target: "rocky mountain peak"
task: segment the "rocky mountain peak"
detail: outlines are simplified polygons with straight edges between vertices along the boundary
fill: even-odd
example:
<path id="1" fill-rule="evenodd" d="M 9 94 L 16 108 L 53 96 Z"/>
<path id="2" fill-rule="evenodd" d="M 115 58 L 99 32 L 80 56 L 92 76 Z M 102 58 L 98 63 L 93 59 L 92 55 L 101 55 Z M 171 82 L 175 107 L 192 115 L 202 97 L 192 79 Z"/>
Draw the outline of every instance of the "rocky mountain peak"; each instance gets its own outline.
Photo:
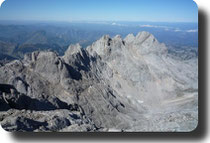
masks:
<path id="1" fill-rule="evenodd" d="M 121 35 L 117 35 L 112 39 L 115 40 L 122 40 L 122 39 Z"/>
<path id="2" fill-rule="evenodd" d="M 141 55 L 150 54 L 162 55 L 166 55 L 167 51 L 167 47 L 162 43 L 159 43 L 157 39 L 151 34 L 148 32 L 142 31 L 144 32 L 140 32 L 135 36 L 132 34 L 127 35 L 123 40 L 120 35 L 117 35 L 113 38 L 111 38 L 107 35 L 104 36 L 87 48 L 87 50 L 92 56 L 95 51 L 99 56 L 106 57 L 111 55 L 112 52 L 115 56 L 117 51 L 118 54 L 123 54 L 127 51 L 122 49 L 124 47 L 128 49 Z"/>
<path id="3" fill-rule="evenodd" d="M 98 40 L 101 41 L 106 41 L 110 39 L 110 36 L 108 35 L 104 35 Z"/>
<path id="4" fill-rule="evenodd" d="M 139 32 L 136 36 L 136 39 L 143 40 L 147 39 L 149 37 L 153 35 L 148 32 L 144 31 L 141 31 L 143 32 Z"/>
<path id="5" fill-rule="evenodd" d="M 130 43 L 134 41 L 135 40 L 135 36 L 132 34 L 128 34 L 124 39 L 124 40 L 126 43 Z"/>
<path id="6" fill-rule="evenodd" d="M 66 51 L 65 54 L 65 56 L 69 56 L 74 54 L 79 53 L 81 52 L 82 48 L 79 43 L 78 43 L 74 45 L 70 45 Z"/>
<path id="7" fill-rule="evenodd" d="M 126 37 L 125 40 L 127 47 L 133 47 L 139 54 L 143 55 L 148 54 L 165 55 L 167 52 L 167 46 L 166 48 L 165 44 L 159 42 L 153 35 L 148 32 L 142 31 L 144 32 L 139 32 L 136 36 L 135 38 L 134 35 L 131 34 Z"/>
<path id="8" fill-rule="evenodd" d="M 129 34 L 125 37 L 124 41 L 125 39 L 126 43 L 132 43 L 141 44 L 147 40 L 150 39 L 156 41 L 157 41 L 153 35 L 148 32 L 145 31 L 141 31 L 143 32 L 139 32 L 135 37 L 133 34 Z"/>

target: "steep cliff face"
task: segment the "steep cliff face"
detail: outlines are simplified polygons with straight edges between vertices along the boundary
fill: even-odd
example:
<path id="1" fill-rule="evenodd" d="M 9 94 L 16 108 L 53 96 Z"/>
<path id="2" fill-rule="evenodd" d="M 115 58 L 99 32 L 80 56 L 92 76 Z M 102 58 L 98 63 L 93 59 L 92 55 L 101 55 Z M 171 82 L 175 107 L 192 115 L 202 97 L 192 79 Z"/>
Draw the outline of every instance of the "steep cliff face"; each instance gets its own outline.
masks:
<path id="1" fill-rule="evenodd" d="M 193 58 L 185 60 L 179 58 L 175 58 L 169 54 L 166 46 L 158 41 L 154 36 L 147 32 L 141 32 L 136 36 L 129 34 L 124 40 L 118 35 L 113 38 L 106 35 L 85 49 L 78 44 L 70 46 L 62 57 L 50 51 L 42 52 L 35 52 L 25 55 L 24 60 L 12 62 L 0 67 L 0 75 L 1 89 L 0 93 L 1 109 L 0 113 L 2 126 L 7 130 L 46 131 L 189 131 L 194 129 L 197 125 L 197 120 L 198 116 L 197 112 L 198 82 L 198 70 L 197 59 Z M 25 103 L 31 104 L 26 106 Z"/>

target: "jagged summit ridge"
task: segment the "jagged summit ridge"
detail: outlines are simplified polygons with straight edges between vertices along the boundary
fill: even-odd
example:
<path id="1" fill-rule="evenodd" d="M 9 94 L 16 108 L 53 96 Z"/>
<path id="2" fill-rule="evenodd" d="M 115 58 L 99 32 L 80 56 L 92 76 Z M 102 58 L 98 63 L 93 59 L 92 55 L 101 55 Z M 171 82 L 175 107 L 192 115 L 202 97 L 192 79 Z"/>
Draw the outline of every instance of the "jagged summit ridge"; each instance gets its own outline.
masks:
<path id="1" fill-rule="evenodd" d="M 128 34 L 125 38 L 124 40 L 129 43 L 130 42 L 142 43 L 143 42 L 147 39 L 149 38 L 152 39 L 156 40 L 154 36 L 148 32 L 144 31 L 140 32 L 136 35 L 136 37 L 132 34 Z"/>
<path id="2" fill-rule="evenodd" d="M 111 51 L 115 52 L 113 51 L 119 50 L 123 48 L 127 48 L 132 50 L 142 55 L 145 54 L 156 54 L 163 55 L 167 53 L 167 48 L 164 43 L 159 43 L 157 39 L 151 34 L 147 32 L 143 31 L 144 32 L 139 32 L 136 36 L 136 37 L 132 34 L 127 35 L 123 40 L 120 35 L 117 35 L 113 38 L 112 38 L 108 35 L 103 36 L 102 38 L 95 42 L 90 46 L 87 47 L 87 50 L 91 53 L 95 52 L 100 55 L 106 55 L 111 53 Z"/>

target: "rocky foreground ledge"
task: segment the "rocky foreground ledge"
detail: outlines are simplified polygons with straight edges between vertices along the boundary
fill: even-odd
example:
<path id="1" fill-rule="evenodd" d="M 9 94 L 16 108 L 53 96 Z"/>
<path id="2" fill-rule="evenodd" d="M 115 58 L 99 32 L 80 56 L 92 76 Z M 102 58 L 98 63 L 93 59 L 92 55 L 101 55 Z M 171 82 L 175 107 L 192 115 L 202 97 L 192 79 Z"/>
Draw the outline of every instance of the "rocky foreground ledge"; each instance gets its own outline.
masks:
<path id="1" fill-rule="evenodd" d="M 16 60 L 4 65 L 0 66 L 0 122 L 3 128 L 8 131 L 111 131 L 191 131 L 196 128 L 198 121 L 198 63 L 197 58 L 192 58 L 185 60 L 178 57 L 175 58 L 169 54 L 166 46 L 158 41 L 153 35 L 147 32 L 140 32 L 136 36 L 129 34 L 124 40 L 118 35 L 113 38 L 106 35 L 86 48 L 82 48 L 79 44 L 69 46 L 64 56 L 59 56 L 55 53 L 50 51 L 39 52 L 35 52 L 25 55 L 24 60 Z"/>

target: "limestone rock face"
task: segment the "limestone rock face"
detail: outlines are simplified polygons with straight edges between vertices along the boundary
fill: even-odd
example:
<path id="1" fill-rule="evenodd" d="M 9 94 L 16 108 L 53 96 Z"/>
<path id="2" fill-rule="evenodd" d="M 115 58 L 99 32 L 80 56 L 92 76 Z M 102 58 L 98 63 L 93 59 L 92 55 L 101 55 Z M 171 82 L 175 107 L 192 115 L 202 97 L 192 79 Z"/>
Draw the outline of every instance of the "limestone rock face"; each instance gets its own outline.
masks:
<path id="1" fill-rule="evenodd" d="M 49 51 L 34 52 L 26 55 L 22 61 L 14 61 L 0 67 L 0 120 L 3 128 L 10 131 L 113 131 L 190 131 L 196 128 L 198 116 L 197 112 L 198 82 L 198 71 L 197 58 L 193 57 L 186 60 L 180 58 L 175 55 L 171 56 L 166 46 L 158 41 L 153 35 L 147 32 L 141 32 L 136 35 L 130 34 L 123 39 L 118 35 L 112 38 L 106 35 L 86 48 L 82 48 L 79 44 L 74 45 L 70 45 L 64 55 L 60 57 L 56 53 Z"/>

